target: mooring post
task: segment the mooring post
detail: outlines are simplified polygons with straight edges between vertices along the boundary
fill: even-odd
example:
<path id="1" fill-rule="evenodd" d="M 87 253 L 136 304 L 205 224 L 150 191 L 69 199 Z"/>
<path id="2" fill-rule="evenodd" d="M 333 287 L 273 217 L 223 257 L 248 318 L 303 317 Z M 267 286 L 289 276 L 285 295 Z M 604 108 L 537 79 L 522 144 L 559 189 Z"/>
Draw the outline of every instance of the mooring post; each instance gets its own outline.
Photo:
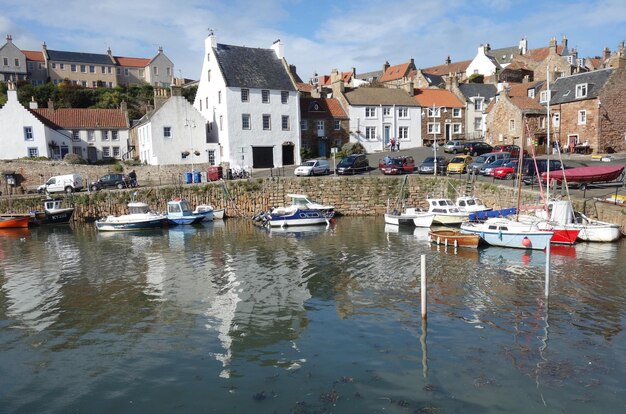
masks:
<path id="1" fill-rule="evenodd" d="M 426 319 L 427 317 L 426 291 L 426 265 L 425 256 L 423 253 L 421 256 L 421 315 L 422 319 Z"/>

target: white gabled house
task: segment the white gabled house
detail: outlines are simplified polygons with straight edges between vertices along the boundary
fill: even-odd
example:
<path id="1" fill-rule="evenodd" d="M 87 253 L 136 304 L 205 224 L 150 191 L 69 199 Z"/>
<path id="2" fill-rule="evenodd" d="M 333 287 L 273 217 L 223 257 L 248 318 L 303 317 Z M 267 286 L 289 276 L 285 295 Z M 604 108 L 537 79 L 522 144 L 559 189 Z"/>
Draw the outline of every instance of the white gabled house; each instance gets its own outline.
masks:
<path id="1" fill-rule="evenodd" d="M 217 43 L 214 34 L 210 34 L 205 41 L 205 54 L 194 106 L 208 122 L 208 141 L 218 143 L 220 151 L 217 155 L 217 163 L 227 163 L 241 167 L 268 168 L 300 163 L 300 121 L 298 93 L 289 72 L 289 67 L 283 55 L 283 44 L 277 40 L 270 49 L 254 48 L 221 44 Z"/>
<path id="2" fill-rule="evenodd" d="M 136 152 L 142 162 L 151 165 L 194 164 L 207 163 L 212 166 L 216 164 L 219 147 L 216 143 L 210 143 L 207 139 L 207 123 L 204 118 L 181 93 L 180 87 L 171 87 L 171 97 L 166 89 L 159 88 L 155 89 L 155 109 L 147 114 L 132 128 L 136 130 L 137 143 L 138 147 Z"/>

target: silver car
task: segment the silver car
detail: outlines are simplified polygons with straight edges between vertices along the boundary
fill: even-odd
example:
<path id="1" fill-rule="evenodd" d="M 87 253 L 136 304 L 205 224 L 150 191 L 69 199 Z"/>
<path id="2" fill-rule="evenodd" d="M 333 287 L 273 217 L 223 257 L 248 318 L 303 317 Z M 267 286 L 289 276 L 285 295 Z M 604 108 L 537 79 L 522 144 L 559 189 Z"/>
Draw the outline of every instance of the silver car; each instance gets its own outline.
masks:
<path id="1" fill-rule="evenodd" d="M 296 176 L 304 176 L 325 175 L 329 174 L 330 170 L 329 168 L 329 164 L 327 160 L 314 159 L 306 161 L 299 166 L 293 171 Z"/>

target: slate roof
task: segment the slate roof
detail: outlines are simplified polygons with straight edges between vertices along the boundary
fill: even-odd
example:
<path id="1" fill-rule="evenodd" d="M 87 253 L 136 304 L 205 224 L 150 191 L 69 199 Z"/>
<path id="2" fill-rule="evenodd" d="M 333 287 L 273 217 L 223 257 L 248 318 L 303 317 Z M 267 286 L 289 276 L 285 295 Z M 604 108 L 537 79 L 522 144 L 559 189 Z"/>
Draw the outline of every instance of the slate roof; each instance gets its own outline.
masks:
<path id="1" fill-rule="evenodd" d="M 47 52 L 49 60 L 54 61 L 69 62 L 73 62 L 83 64 L 108 65 L 114 64 L 111 58 L 108 54 L 98 54 L 77 52 L 57 51 L 48 49 Z"/>
<path id="2" fill-rule="evenodd" d="M 599 93 L 606 83 L 614 71 L 613 67 L 594 71 L 577 74 L 570 76 L 558 78 L 550 87 L 551 91 L 551 95 L 550 104 L 559 104 L 598 98 Z M 587 96 L 583 98 L 576 98 L 576 85 L 587 83 Z"/>
<path id="3" fill-rule="evenodd" d="M 302 116 L 308 118 L 327 118 L 348 119 L 347 115 L 341 106 L 338 100 L 334 98 L 314 98 L 304 97 L 300 99 L 300 108 Z M 320 109 L 316 111 L 310 110 L 314 101 L 318 104 Z"/>
<path id="4" fill-rule="evenodd" d="M 126 112 L 119 109 L 88 109 L 66 108 L 53 109 L 45 108 L 29 109 L 37 118 L 49 125 L 51 124 L 60 129 L 105 129 L 109 128 L 124 129 L 129 127 L 129 121 Z"/>
<path id="5" fill-rule="evenodd" d="M 343 92 L 350 105 L 356 106 L 363 105 L 391 105 L 414 106 L 418 106 L 415 100 L 405 91 L 400 89 L 365 87 L 361 87 L 349 91 Z"/>
<path id="6" fill-rule="evenodd" d="M 495 85 L 491 84 L 467 83 L 469 84 L 458 84 L 459 89 L 463 94 L 467 98 L 479 96 L 486 98 L 490 101 L 497 93 L 497 89 Z"/>
<path id="7" fill-rule="evenodd" d="M 373 71 L 361 73 L 356 75 L 356 78 L 359 79 L 367 81 L 380 79 L 384 72 L 381 70 L 376 70 L 378 71 Z"/>
<path id="8" fill-rule="evenodd" d="M 518 46 L 513 46 L 509 47 L 502 48 L 489 50 L 486 55 L 493 57 L 499 65 L 510 63 L 515 56 L 520 55 L 520 51 Z"/>
<path id="9" fill-rule="evenodd" d="M 239 87 L 261 89 L 267 89 L 295 91 L 295 86 L 293 85 L 282 60 L 277 57 L 275 52 L 271 49 L 252 48 L 248 47 L 228 45 L 218 43 L 214 49 L 217 60 L 225 80 L 226 86 L 231 87 Z"/>
<path id="10" fill-rule="evenodd" d="M 416 103 L 423 107 L 435 106 L 449 108 L 461 108 L 465 107 L 464 103 L 459 100 L 452 92 L 444 89 L 415 89 L 415 94 L 414 98 Z"/>

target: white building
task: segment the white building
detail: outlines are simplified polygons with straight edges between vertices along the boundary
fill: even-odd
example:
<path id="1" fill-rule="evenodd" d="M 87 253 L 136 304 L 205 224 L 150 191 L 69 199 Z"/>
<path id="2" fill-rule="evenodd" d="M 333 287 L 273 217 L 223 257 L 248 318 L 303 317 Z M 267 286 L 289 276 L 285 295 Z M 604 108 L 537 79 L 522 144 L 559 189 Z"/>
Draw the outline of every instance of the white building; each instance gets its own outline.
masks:
<path id="1" fill-rule="evenodd" d="M 194 164 L 207 163 L 211 165 L 216 165 L 219 146 L 217 142 L 211 143 L 207 142 L 207 122 L 203 117 L 180 92 L 180 88 L 171 88 L 172 93 L 170 97 L 165 89 L 156 88 L 155 93 L 155 109 L 146 115 L 132 128 L 137 130 L 138 150 L 139 160 L 150 165 Z"/>
<path id="2" fill-rule="evenodd" d="M 220 150 L 217 156 L 217 162 L 257 168 L 269 168 L 300 163 L 300 121 L 298 95 L 286 61 L 283 55 L 283 44 L 277 40 L 270 49 L 255 48 L 218 44 L 214 35 L 210 34 L 205 41 L 205 54 L 194 106 L 209 123 L 208 132 L 209 141 L 218 143 Z"/>

